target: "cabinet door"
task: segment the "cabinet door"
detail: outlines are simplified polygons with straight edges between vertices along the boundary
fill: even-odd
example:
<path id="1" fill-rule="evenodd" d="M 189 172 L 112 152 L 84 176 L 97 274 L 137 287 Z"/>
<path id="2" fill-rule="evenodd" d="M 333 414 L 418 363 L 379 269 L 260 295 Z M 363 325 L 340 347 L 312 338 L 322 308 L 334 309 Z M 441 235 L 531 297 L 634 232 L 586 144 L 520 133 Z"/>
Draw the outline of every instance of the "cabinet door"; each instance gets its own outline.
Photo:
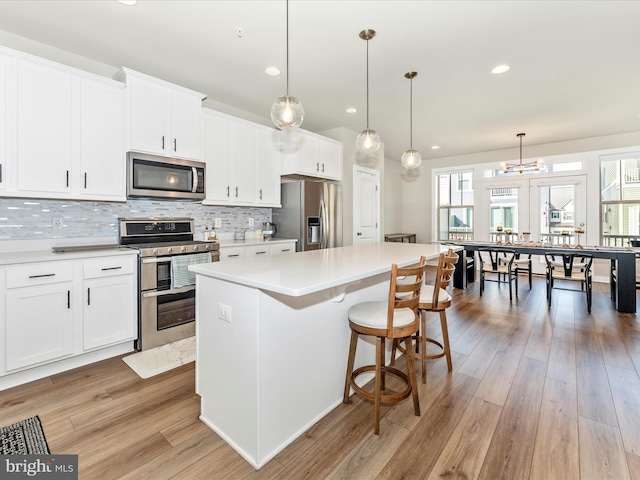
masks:
<path id="1" fill-rule="evenodd" d="M 324 177 L 337 180 L 341 180 L 342 158 L 342 144 L 326 141 L 320 141 L 319 150 L 320 175 Z"/>
<path id="2" fill-rule="evenodd" d="M 83 349 L 88 350 L 134 339 L 136 335 L 137 324 L 135 294 L 135 284 L 133 275 L 121 275 L 84 281 L 84 298 L 83 321 L 84 326 L 83 343 Z"/>
<path id="3" fill-rule="evenodd" d="M 73 350 L 73 322 L 71 306 L 71 282 L 64 282 L 51 285 L 46 285 L 8 290 L 6 294 L 6 365 L 8 371 L 23 368 L 43 362 L 55 360 L 72 354 Z"/>
<path id="4" fill-rule="evenodd" d="M 125 151 L 123 143 L 124 127 L 123 121 L 124 117 L 123 90 L 99 82 L 83 79 L 81 85 L 81 131 L 80 140 L 81 164 L 78 193 L 94 198 L 120 200 L 125 200 Z"/>
<path id="5" fill-rule="evenodd" d="M 176 91 L 171 91 L 171 141 L 169 153 L 172 156 L 189 159 L 197 160 L 201 160 L 201 146 L 202 130 L 201 121 L 202 103 L 201 99 L 195 96 Z"/>
<path id="6" fill-rule="evenodd" d="M 262 257 L 271 255 L 271 245 L 265 242 L 264 244 L 253 245 L 245 247 L 245 257 L 249 258 L 252 257 Z"/>
<path id="7" fill-rule="evenodd" d="M 316 176 L 321 176 L 319 158 L 319 148 L 320 140 L 304 133 L 299 131 L 300 135 L 298 146 L 298 171 L 301 173 Z"/>
<path id="8" fill-rule="evenodd" d="M 7 154 L 7 124 L 6 120 L 7 114 L 6 85 L 6 57 L 0 55 L 0 191 L 6 189 L 7 182 L 6 178 L 7 172 L 6 166 Z"/>
<path id="9" fill-rule="evenodd" d="M 73 87 L 71 75 L 57 70 L 25 61 L 19 59 L 18 64 L 17 100 L 18 128 L 17 162 L 18 168 L 17 191 L 34 192 L 69 192 L 73 149 L 72 118 L 72 93 Z"/>
<path id="10" fill-rule="evenodd" d="M 169 155 L 171 139 L 169 137 L 169 112 L 170 106 L 168 89 L 162 85 L 136 77 L 131 77 L 129 84 L 130 122 L 130 146 L 131 150 L 165 155 Z"/>
<path id="11" fill-rule="evenodd" d="M 255 159 L 256 185 L 256 203 L 260 205 L 271 206 L 280 206 L 281 202 L 280 193 L 280 179 L 281 165 L 280 152 L 276 143 L 276 131 L 272 129 L 264 129 L 256 130 L 256 155 Z"/>
<path id="12" fill-rule="evenodd" d="M 271 255 L 279 255 L 291 253 L 296 253 L 296 242 L 288 242 L 286 243 L 280 243 L 271 245 Z"/>
<path id="13" fill-rule="evenodd" d="M 231 194 L 233 202 L 242 203 L 254 203 L 256 198 L 255 189 L 255 162 L 256 128 L 252 126 L 241 123 L 233 123 L 232 132 L 233 186 Z"/>
<path id="14" fill-rule="evenodd" d="M 230 203 L 231 199 L 231 167 L 232 163 L 231 158 L 231 120 L 205 112 L 203 115 L 204 157 L 207 166 L 206 177 L 206 198 L 204 202 Z"/>

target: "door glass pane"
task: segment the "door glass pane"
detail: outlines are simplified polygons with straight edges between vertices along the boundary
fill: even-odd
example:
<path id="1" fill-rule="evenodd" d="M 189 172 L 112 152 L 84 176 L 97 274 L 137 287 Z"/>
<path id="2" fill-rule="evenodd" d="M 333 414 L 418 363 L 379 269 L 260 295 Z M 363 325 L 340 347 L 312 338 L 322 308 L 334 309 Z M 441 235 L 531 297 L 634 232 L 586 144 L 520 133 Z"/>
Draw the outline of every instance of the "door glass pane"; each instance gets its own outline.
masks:
<path id="1" fill-rule="evenodd" d="M 440 209 L 440 240 L 473 240 L 473 208 L 469 207 L 462 207 L 460 208 L 444 208 Z"/>
<path id="2" fill-rule="evenodd" d="M 490 196 L 490 208 L 491 212 L 490 225 L 490 231 L 495 232 L 497 227 L 501 226 L 505 229 L 517 230 L 518 222 L 518 188 L 499 188 L 497 189 L 491 189 Z"/>
<path id="3" fill-rule="evenodd" d="M 572 235 L 575 227 L 574 215 L 575 211 L 575 185 L 555 185 L 540 187 L 541 216 L 540 221 L 540 233 L 546 236 L 551 243 L 563 243 L 567 241 L 571 244 L 576 243 L 570 238 L 562 238 L 563 235 Z"/>

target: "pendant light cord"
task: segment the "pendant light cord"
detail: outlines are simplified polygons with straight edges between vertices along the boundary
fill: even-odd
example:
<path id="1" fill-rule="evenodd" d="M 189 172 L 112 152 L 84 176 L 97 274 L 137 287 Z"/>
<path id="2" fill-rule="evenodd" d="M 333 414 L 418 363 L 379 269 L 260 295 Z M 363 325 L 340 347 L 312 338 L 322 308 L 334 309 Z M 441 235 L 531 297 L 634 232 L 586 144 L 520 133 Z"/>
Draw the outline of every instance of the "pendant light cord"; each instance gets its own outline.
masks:
<path id="1" fill-rule="evenodd" d="M 289 21 L 288 23 L 289 15 L 289 1 L 287 0 L 286 3 L 286 71 L 287 69 L 286 78 L 286 91 L 287 97 L 289 94 Z"/>
<path id="2" fill-rule="evenodd" d="M 412 111 L 412 102 L 413 104 L 412 95 L 412 87 L 413 77 L 411 77 L 410 80 L 410 146 L 411 150 L 413 150 L 412 141 L 412 116 L 413 118 Z"/>
<path id="3" fill-rule="evenodd" d="M 369 50 L 368 45 L 369 41 L 367 38 L 366 45 L 366 96 L 367 118 L 367 131 L 369 128 Z"/>
<path id="4" fill-rule="evenodd" d="M 522 166 L 522 135 L 519 135 L 520 139 L 520 166 Z"/>

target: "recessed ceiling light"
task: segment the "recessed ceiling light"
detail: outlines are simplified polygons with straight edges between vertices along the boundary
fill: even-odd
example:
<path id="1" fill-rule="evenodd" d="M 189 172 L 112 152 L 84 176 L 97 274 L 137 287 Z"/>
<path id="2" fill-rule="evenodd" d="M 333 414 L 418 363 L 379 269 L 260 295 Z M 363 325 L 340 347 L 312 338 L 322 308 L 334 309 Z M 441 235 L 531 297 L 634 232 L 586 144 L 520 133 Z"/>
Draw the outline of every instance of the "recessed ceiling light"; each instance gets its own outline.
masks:
<path id="1" fill-rule="evenodd" d="M 510 68 L 510 66 L 508 65 L 502 64 L 504 65 L 499 65 L 495 67 L 491 70 L 491 73 L 495 74 L 499 74 L 507 72 Z"/>
<path id="2" fill-rule="evenodd" d="M 279 76 L 281 73 L 280 69 L 279 69 L 276 67 L 268 67 L 264 69 L 265 74 L 266 74 L 270 76 Z"/>
<path id="3" fill-rule="evenodd" d="M 357 112 L 357 108 L 353 107 L 349 107 L 344 111 L 349 114 L 353 114 Z"/>
<path id="4" fill-rule="evenodd" d="M 440 149 L 440 146 L 438 145 L 434 145 L 430 148 L 433 150 L 437 150 Z"/>
<path id="5" fill-rule="evenodd" d="M 116 0 L 116 2 L 121 4 L 123 5 L 132 6 L 136 4 L 137 2 L 137 0 Z"/>

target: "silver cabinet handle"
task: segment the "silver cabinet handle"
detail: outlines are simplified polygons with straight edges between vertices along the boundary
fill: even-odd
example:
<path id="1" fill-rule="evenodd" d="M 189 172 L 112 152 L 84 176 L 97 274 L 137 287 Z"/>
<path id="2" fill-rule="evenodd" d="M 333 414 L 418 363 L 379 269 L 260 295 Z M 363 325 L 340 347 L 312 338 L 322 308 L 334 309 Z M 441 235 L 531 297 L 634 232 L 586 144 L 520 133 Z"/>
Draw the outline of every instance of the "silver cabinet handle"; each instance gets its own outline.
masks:
<path id="1" fill-rule="evenodd" d="M 110 267 L 100 269 L 103 271 L 115 270 L 118 270 L 122 268 L 121 266 L 116 266 L 118 267 Z"/>
<path id="2" fill-rule="evenodd" d="M 87 304 L 89 307 L 90 303 L 90 288 L 87 288 Z"/>
<path id="3" fill-rule="evenodd" d="M 263 254 L 265 254 L 268 252 L 264 251 L 259 251 L 255 253 L 258 255 Z"/>
<path id="4" fill-rule="evenodd" d="M 55 273 L 50 273 L 52 274 L 47 274 L 33 275 L 29 275 L 31 276 L 27 277 L 31 279 L 36 278 L 51 277 L 55 276 Z"/>
<path id="5" fill-rule="evenodd" d="M 174 152 L 178 151 L 177 150 L 177 139 L 174 138 Z"/>
<path id="6" fill-rule="evenodd" d="M 161 139 L 162 147 L 163 151 L 165 148 L 165 136 L 163 135 Z"/>

